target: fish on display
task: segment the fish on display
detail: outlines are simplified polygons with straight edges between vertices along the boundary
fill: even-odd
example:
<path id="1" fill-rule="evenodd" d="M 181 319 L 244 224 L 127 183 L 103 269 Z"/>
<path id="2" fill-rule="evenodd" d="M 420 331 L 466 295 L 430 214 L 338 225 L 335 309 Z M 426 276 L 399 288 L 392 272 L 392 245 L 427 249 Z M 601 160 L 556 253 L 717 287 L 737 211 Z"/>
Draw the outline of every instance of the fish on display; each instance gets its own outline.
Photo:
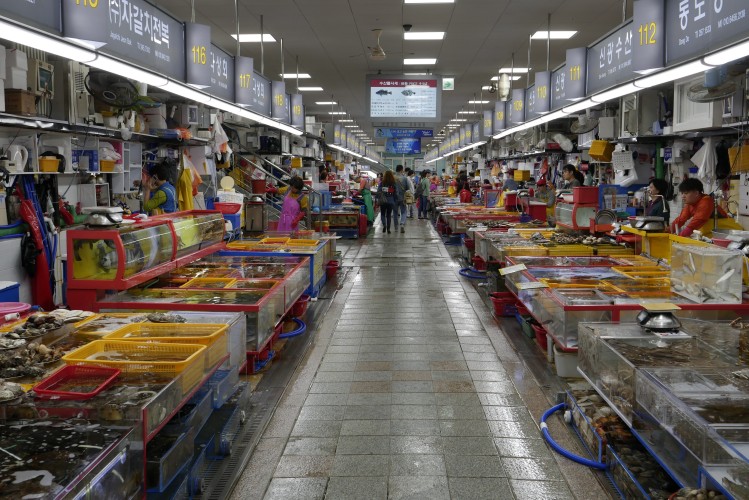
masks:
<path id="1" fill-rule="evenodd" d="M 402 93 L 405 96 L 411 96 L 416 94 L 416 92 L 411 90 L 406 89 L 408 90 L 403 90 Z"/>
<path id="2" fill-rule="evenodd" d="M 390 95 L 392 94 L 392 91 L 380 90 L 376 92 L 376 94 L 381 96 Z"/>

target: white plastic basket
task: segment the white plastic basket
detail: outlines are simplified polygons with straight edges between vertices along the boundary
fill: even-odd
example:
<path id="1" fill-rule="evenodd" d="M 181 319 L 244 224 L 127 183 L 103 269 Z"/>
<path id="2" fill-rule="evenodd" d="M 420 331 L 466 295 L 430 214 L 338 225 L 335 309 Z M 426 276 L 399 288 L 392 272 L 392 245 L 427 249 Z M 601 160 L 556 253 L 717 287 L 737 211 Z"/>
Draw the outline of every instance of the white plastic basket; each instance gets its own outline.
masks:
<path id="1" fill-rule="evenodd" d="M 244 204 L 244 194 L 230 191 L 219 190 L 217 193 L 217 196 L 220 202 L 231 203 L 237 203 Z"/>

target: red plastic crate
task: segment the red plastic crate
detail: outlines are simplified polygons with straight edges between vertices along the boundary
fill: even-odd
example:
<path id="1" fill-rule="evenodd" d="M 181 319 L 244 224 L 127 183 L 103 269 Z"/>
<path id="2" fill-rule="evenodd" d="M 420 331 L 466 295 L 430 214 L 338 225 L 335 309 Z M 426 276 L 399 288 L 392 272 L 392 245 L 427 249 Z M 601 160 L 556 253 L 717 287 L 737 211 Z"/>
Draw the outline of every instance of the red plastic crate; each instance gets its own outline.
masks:
<path id="1" fill-rule="evenodd" d="M 310 296 L 305 294 L 300 297 L 294 304 L 291 309 L 291 316 L 298 317 L 304 315 L 308 306 L 309 302 L 311 298 Z"/>
<path id="2" fill-rule="evenodd" d="M 514 316 L 517 311 L 515 304 L 516 300 L 512 293 L 508 292 L 495 292 L 490 294 L 490 298 L 493 304 L 496 316 Z"/>
<path id="3" fill-rule="evenodd" d="M 81 365 L 67 365 L 50 376 L 37 385 L 33 389 L 37 397 L 50 399 L 81 400 L 89 399 L 97 395 L 112 383 L 121 372 L 121 370 L 113 368 Z M 89 392 L 77 392 L 56 390 L 53 388 L 60 386 L 65 383 L 71 383 L 75 384 L 77 381 L 91 385 L 97 384 L 95 389 Z"/>
<path id="4" fill-rule="evenodd" d="M 475 255 L 472 260 L 474 268 L 478 271 L 486 271 L 487 267 L 487 265 L 485 261 L 480 256 L 476 255 Z"/>

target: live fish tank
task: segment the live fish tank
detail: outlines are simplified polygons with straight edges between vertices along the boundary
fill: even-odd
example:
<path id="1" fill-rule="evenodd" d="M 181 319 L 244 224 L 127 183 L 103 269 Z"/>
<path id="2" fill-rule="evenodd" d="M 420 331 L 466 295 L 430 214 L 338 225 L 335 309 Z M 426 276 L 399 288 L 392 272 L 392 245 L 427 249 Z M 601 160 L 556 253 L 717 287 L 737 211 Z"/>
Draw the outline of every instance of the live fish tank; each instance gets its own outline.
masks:
<path id="1" fill-rule="evenodd" d="M 132 446 L 132 429 L 113 426 L 106 426 L 87 420 L 50 419 L 44 420 L 20 419 L 16 420 L 5 420 L 0 427 L 0 447 L 5 451 L 0 457 L 0 495 L 7 498 L 76 498 L 107 499 L 115 492 L 123 498 L 130 498 L 138 495 L 143 483 L 143 454 Z"/>
<path id="2" fill-rule="evenodd" d="M 742 302 L 742 271 L 744 263 L 744 254 L 739 250 L 731 250 L 714 246 L 697 246 L 674 243 L 671 248 L 671 284 L 673 291 L 697 303 L 707 303 L 738 304 Z"/>
<path id="3" fill-rule="evenodd" d="M 307 257 L 230 257 L 213 255 L 191 263 L 190 269 L 208 269 L 225 268 L 232 269 L 235 279 L 225 288 L 157 288 L 146 285 L 108 296 L 97 303 L 97 308 L 109 310 L 219 312 L 244 313 L 246 321 L 247 340 L 246 351 L 260 351 L 273 336 L 275 327 L 289 309 L 303 293 L 309 283 L 309 266 Z M 254 284 L 258 288 L 244 288 Z"/>
<path id="4" fill-rule="evenodd" d="M 224 230 L 224 217 L 218 212 L 198 213 L 197 214 L 189 212 L 183 215 L 178 215 L 169 218 L 172 222 L 177 239 L 177 257 L 182 257 L 208 246 L 219 243 L 223 240 Z"/>

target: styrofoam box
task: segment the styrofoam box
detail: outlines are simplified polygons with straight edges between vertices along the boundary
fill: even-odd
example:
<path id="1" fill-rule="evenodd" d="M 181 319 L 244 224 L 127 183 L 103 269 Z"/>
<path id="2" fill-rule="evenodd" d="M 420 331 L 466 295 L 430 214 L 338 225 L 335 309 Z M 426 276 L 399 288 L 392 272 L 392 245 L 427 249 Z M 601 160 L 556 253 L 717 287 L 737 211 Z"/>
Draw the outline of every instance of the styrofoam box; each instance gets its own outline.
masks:
<path id="1" fill-rule="evenodd" d="M 28 86 L 27 75 L 27 70 L 13 67 L 12 68 L 8 67 L 6 71 L 5 88 L 10 89 L 21 89 L 26 90 Z"/>
<path id="2" fill-rule="evenodd" d="M 5 83 L 4 79 L 0 79 L 0 112 L 5 112 L 5 92 L 4 94 L 5 87 Z"/>
<path id="3" fill-rule="evenodd" d="M 16 68 L 28 71 L 28 62 L 26 53 L 20 50 L 16 49 L 6 49 L 6 53 L 5 66 L 8 69 L 12 68 Z"/>

